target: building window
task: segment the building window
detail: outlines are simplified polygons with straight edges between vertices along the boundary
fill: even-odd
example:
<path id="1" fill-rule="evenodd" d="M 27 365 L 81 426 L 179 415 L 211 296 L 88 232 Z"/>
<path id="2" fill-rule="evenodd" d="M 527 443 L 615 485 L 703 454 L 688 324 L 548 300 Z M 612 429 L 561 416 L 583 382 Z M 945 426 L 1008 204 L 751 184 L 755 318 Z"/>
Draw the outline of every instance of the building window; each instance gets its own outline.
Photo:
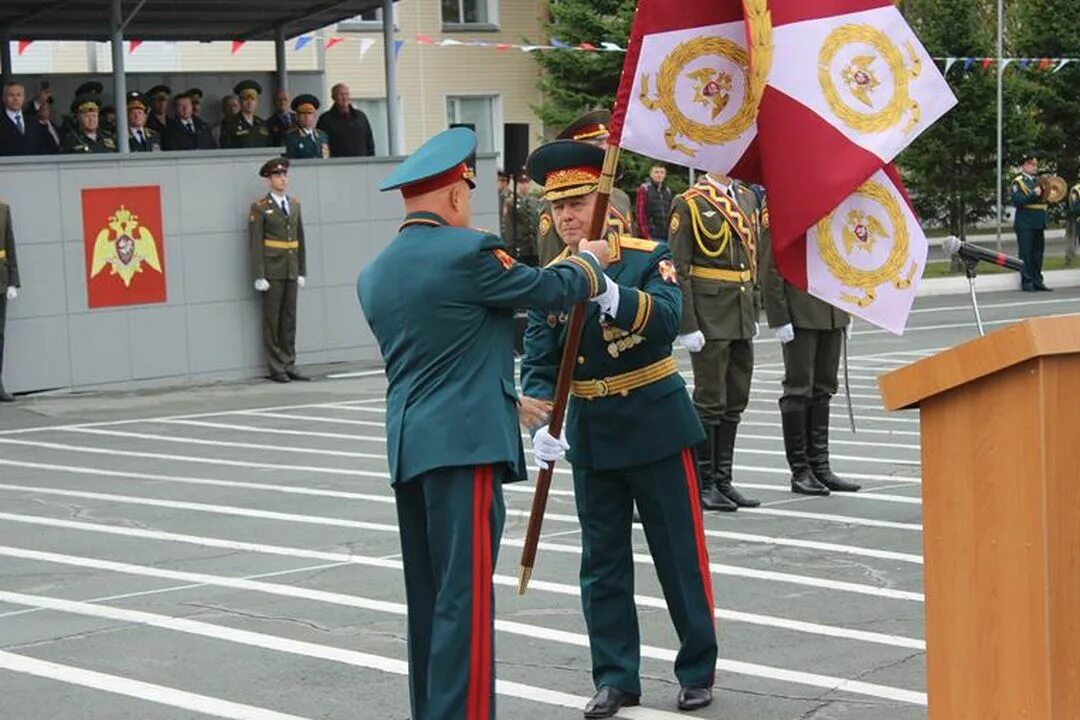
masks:
<path id="1" fill-rule="evenodd" d="M 340 22 L 338 26 L 339 31 L 382 31 L 383 11 L 381 7 L 367 10 L 351 18 Z M 394 27 L 398 30 L 398 9 L 395 3 L 393 10 Z"/>
<path id="2" fill-rule="evenodd" d="M 485 26 L 494 27 L 497 23 L 495 4 L 498 0 L 441 0 L 442 14 L 442 21 L 444 26 Z"/>
<path id="3" fill-rule="evenodd" d="M 497 107 L 497 96 L 447 96 L 447 117 L 448 125 L 459 124 L 471 125 L 476 133 L 477 137 L 477 151 L 481 153 L 501 152 L 501 138 L 496 137 L 495 128 L 497 124 L 495 116 Z"/>
<path id="4" fill-rule="evenodd" d="M 368 119 L 371 127 L 375 143 L 375 154 L 380 157 L 389 155 L 387 124 L 387 107 L 385 98 L 352 98 L 351 103 L 358 109 L 364 112 Z"/>

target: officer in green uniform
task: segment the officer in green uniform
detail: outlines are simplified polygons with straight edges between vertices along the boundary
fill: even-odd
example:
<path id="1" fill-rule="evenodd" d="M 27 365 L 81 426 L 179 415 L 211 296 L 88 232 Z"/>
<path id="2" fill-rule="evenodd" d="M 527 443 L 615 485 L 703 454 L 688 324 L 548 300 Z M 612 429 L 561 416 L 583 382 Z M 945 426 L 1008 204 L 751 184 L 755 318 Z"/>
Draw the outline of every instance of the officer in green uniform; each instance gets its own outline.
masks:
<path id="1" fill-rule="evenodd" d="M 1066 213 L 1068 218 L 1067 237 L 1069 244 L 1070 252 L 1067 252 L 1067 257 L 1074 257 L 1077 243 L 1080 239 L 1080 179 L 1068 192 Z"/>
<path id="2" fill-rule="evenodd" d="M 609 717 L 640 700 L 640 642 L 634 595 L 631 525 L 635 502 L 681 646 L 675 661 L 675 673 L 681 686 L 677 704 L 686 711 L 710 704 L 717 652 L 710 571 L 703 529 L 694 447 L 705 437 L 672 353 L 682 306 L 677 274 L 668 245 L 609 233 L 611 263 L 607 271 L 609 286 L 617 290 L 588 308 L 574 372 L 565 430 L 583 546 L 580 574 L 582 604 L 590 641 L 595 694 L 584 709 L 586 718 Z M 599 146 L 564 139 L 541 146 L 530 157 L 526 167 L 533 181 L 543 186 L 565 246 L 558 259 L 573 258 L 589 226 L 604 155 Z M 522 371 L 523 394 L 539 400 L 552 400 L 567 328 L 565 308 L 552 306 L 529 314 Z M 535 456 L 540 462 L 553 459 L 550 449 L 559 443 L 544 426 L 533 430 Z"/>
<path id="3" fill-rule="evenodd" d="M 253 80 L 244 80 L 234 87 L 235 94 L 240 98 L 241 112 L 237 115 L 222 123 L 221 134 L 221 147 L 226 149 L 237 148 L 251 148 L 270 147 L 272 142 L 271 132 L 265 121 L 255 114 L 262 90 L 261 85 Z"/>
<path id="4" fill-rule="evenodd" d="M 99 127 L 99 114 L 101 106 L 99 98 L 95 95 L 84 95 L 77 98 L 71 105 L 71 112 L 76 118 L 76 126 L 64 137 L 61 152 L 71 154 L 108 153 L 116 152 L 117 146 L 115 138 L 110 134 Z"/>
<path id="5" fill-rule="evenodd" d="M 203 99 L 203 92 L 199 87 L 194 87 L 184 92 L 183 94 L 190 98 L 192 103 L 192 113 L 194 117 L 201 118 L 201 107 Z"/>
<path id="6" fill-rule="evenodd" d="M 95 81 L 88 81 L 80 85 L 75 89 L 74 96 L 76 99 L 82 97 L 91 96 L 101 101 L 101 95 L 104 89 L 102 83 Z M 69 114 L 63 115 L 61 119 L 61 135 L 65 136 L 78 128 L 77 113 L 73 111 Z M 101 125 L 100 110 L 99 106 L 99 126 Z"/>
<path id="7" fill-rule="evenodd" d="M 259 174 L 268 180 L 269 193 L 252 204 L 249 218 L 250 242 L 255 289 L 263 294 L 263 341 L 271 379 L 277 382 L 305 381 L 310 379 L 299 373 L 295 365 L 296 357 L 295 343 L 297 296 L 306 281 L 306 251 L 300 201 L 287 194 L 289 160 L 276 158 L 264 163 Z"/>
<path id="8" fill-rule="evenodd" d="M 558 135 L 557 139 L 575 140 L 594 144 L 606 150 L 612 114 L 607 110 L 595 110 L 587 113 L 574 120 Z M 564 250 L 564 246 L 555 227 L 549 203 L 544 202 L 540 205 L 537 223 L 537 242 L 540 264 L 545 265 Z M 608 223 L 619 235 L 634 235 L 634 229 L 630 199 L 626 193 L 618 188 L 613 188 L 609 201 L 608 215 Z"/>
<path id="9" fill-rule="evenodd" d="M 397 509 L 408 607 L 408 658 L 412 717 L 418 720 L 493 720 L 496 716 L 494 698 L 493 607 L 492 579 L 505 513 L 501 483 L 527 479 L 513 376 L 514 308 L 523 307 L 567 308 L 607 289 L 600 262 L 606 262 L 606 245 L 592 242 L 589 252 L 542 270 L 516 263 L 497 236 L 470 228 L 473 176 L 464 161 L 476 148 L 476 134 L 465 128 L 452 128 L 430 139 L 383 182 L 380 190 L 402 190 L 407 214 L 396 238 L 359 274 L 358 293 L 363 313 L 379 344 L 387 372 L 387 454 Z"/>
<path id="10" fill-rule="evenodd" d="M 505 244 L 510 247 L 513 255 L 522 262 L 531 266 L 538 266 L 538 261 L 536 239 L 539 199 L 530 189 L 531 184 L 527 175 L 523 175 L 517 179 L 515 194 L 513 187 L 501 198 L 503 204 L 500 210 L 500 224 L 501 236 Z"/>
<path id="11" fill-rule="evenodd" d="M 1022 290 L 1026 292 L 1043 291 L 1051 291 L 1044 283 L 1042 272 L 1043 258 L 1045 243 L 1044 233 L 1047 222 L 1047 202 L 1042 196 L 1042 190 L 1037 181 L 1038 158 L 1033 155 L 1025 155 L 1022 159 L 1021 173 L 1013 179 L 1011 189 L 1011 199 L 1015 207 L 1014 230 L 1017 237 L 1020 259 L 1025 263 L 1021 275 Z"/>
<path id="12" fill-rule="evenodd" d="M 0 202 L 0 235 L 3 239 L 0 248 L 0 402 L 14 402 L 14 397 L 4 389 L 2 378 L 7 302 L 17 299 L 20 283 L 12 219 L 10 208 L 6 203 Z"/>
<path id="13" fill-rule="evenodd" d="M 127 109 L 129 124 L 128 137 L 130 152 L 155 152 L 161 150 L 161 137 L 157 132 L 146 126 L 150 107 L 149 103 L 143 95 L 137 91 L 128 92 L 127 101 Z"/>
<path id="14" fill-rule="evenodd" d="M 741 507 L 757 507 L 761 502 L 744 497 L 733 485 L 733 457 L 738 425 L 749 400 L 753 368 L 753 339 L 757 334 L 760 308 L 755 291 L 759 251 L 768 243 L 767 210 L 750 187 L 721 174 L 702 175 L 696 184 L 673 200 L 667 233 L 683 293 L 679 341 L 690 353 L 694 377 L 693 401 L 708 436 L 698 455 L 701 459 L 702 505 L 709 510 L 733 511 Z"/>
<path id="15" fill-rule="evenodd" d="M 781 343 L 785 370 L 779 403 L 786 455 L 792 473 L 791 486 L 793 492 L 806 495 L 829 495 L 830 491 L 856 492 L 861 486 L 839 478 L 831 469 L 829 459 L 829 436 L 830 402 L 838 389 L 838 373 L 845 333 L 850 320 L 847 314 L 784 280 L 778 271 L 770 245 L 766 247 L 760 262 L 763 274 L 763 298 L 769 326 L 774 329 Z"/>
<path id="16" fill-rule="evenodd" d="M 329 137 L 324 131 L 316 128 L 317 117 L 316 112 L 320 105 L 319 101 L 314 95 L 304 94 L 295 98 L 291 103 L 292 110 L 296 113 L 297 125 L 284 132 L 284 144 L 287 156 L 294 159 L 301 158 L 329 158 Z"/>
<path id="17" fill-rule="evenodd" d="M 164 85 L 157 85 L 150 88 L 145 95 L 151 104 L 150 113 L 147 122 L 147 126 L 159 134 L 163 133 L 169 120 L 167 112 L 169 99 L 171 94 L 171 88 Z"/>

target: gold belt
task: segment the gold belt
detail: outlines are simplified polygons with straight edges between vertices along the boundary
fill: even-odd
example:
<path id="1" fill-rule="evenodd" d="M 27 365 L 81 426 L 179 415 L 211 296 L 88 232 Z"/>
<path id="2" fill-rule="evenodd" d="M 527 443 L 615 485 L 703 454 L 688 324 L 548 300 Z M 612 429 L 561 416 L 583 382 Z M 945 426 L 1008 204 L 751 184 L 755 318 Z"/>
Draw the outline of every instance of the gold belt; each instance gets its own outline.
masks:
<path id="1" fill-rule="evenodd" d="M 710 268 L 691 265 L 691 276 L 703 279 L 734 283 L 749 282 L 753 279 L 751 271 L 747 270 L 740 271 Z"/>
<path id="2" fill-rule="evenodd" d="M 0 259 L 5 259 L 6 257 L 6 250 L 4 250 L 0 249 Z"/>
<path id="3" fill-rule="evenodd" d="M 264 246 L 268 248 L 290 250 L 297 250 L 299 246 L 299 241 L 283 241 L 264 239 Z"/>
<path id="4" fill-rule="evenodd" d="M 1046 204 L 1029 204 L 1027 205 L 1023 205 L 1024 209 L 1039 210 L 1046 210 L 1049 206 Z"/>
<path id="5" fill-rule="evenodd" d="M 678 372 L 677 362 L 672 355 L 659 361 L 633 371 L 601 379 L 583 380 L 574 380 L 571 384 L 571 394 L 576 397 L 587 399 L 593 399 L 610 395 L 618 394 L 624 397 L 628 395 L 630 391 L 644 387 Z"/>

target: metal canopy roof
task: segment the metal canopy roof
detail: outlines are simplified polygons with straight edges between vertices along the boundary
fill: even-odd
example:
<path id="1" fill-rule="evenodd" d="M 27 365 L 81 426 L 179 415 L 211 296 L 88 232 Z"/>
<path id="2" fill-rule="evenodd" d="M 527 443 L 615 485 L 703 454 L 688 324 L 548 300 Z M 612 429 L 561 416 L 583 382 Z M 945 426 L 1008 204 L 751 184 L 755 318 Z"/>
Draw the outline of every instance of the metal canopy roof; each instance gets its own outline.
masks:
<path id="1" fill-rule="evenodd" d="M 381 0 L 145 0 L 124 31 L 125 38 L 168 41 L 191 40 L 273 40 L 275 25 L 282 24 L 287 38 L 313 31 L 383 5 Z M 14 39 L 43 40 L 86 40 L 107 41 L 111 38 L 110 19 L 111 0 L 0 0 L 0 27 Z M 125 20 L 140 4 L 140 0 L 122 0 Z"/>

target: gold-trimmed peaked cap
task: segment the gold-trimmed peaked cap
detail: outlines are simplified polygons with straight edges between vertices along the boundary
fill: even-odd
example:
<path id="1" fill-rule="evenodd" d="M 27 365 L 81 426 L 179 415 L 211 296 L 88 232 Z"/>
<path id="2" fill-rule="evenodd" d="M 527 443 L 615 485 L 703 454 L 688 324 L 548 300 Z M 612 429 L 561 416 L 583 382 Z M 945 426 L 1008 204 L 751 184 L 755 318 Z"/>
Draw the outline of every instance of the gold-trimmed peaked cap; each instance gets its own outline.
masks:
<path id="1" fill-rule="evenodd" d="M 526 171 L 530 179 L 544 189 L 543 198 L 550 201 L 586 195 L 596 191 L 598 187 L 606 151 L 588 142 L 569 140 L 556 140 L 539 147 L 531 153 L 526 163 Z"/>
<path id="2" fill-rule="evenodd" d="M 556 138 L 561 139 L 595 142 L 606 141 L 609 135 L 612 116 L 611 111 L 604 109 L 598 109 L 583 114 L 566 126 Z"/>

